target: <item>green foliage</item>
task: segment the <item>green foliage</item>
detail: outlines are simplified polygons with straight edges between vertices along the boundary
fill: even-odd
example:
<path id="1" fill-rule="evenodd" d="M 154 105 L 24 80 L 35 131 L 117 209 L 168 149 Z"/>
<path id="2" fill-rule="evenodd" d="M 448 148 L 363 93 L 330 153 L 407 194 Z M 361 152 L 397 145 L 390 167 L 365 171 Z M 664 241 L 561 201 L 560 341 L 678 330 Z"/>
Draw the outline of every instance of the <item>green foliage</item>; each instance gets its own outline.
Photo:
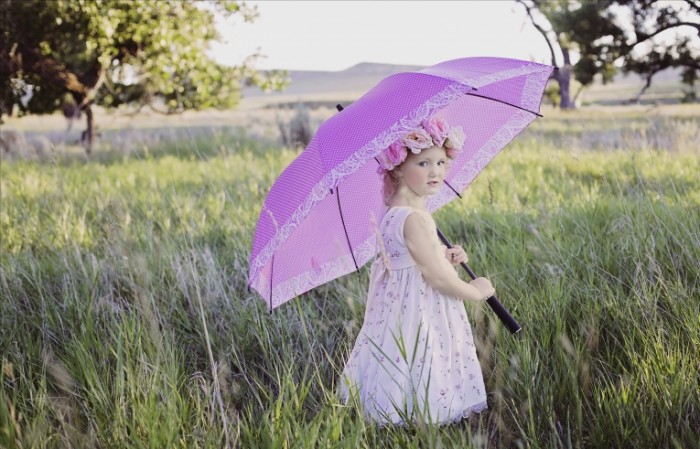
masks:
<path id="1" fill-rule="evenodd" d="M 670 43 L 655 43 L 651 51 L 639 52 L 637 46 L 641 44 L 650 44 L 655 36 L 667 30 L 682 27 L 695 27 L 700 34 L 700 9 L 689 1 L 685 6 L 680 2 L 663 6 L 654 1 L 621 0 L 589 1 L 582 2 L 571 0 L 543 1 L 534 0 L 515 0 L 525 6 L 534 25 L 547 41 L 552 53 L 552 64 L 562 68 L 572 66 L 574 78 L 584 87 L 591 85 L 598 75 L 604 83 L 611 82 L 621 62 L 623 72 L 634 72 L 645 76 L 650 80 L 655 73 L 670 67 L 685 67 L 686 71 L 694 73 L 700 69 L 697 60 L 698 36 L 678 37 Z M 553 75 L 560 83 L 561 89 L 568 89 L 568 84 L 562 79 L 568 71 Z M 562 102 L 568 101 L 568 93 L 561 92 Z M 573 52 L 580 57 L 576 63 L 571 62 Z"/>
<path id="2" fill-rule="evenodd" d="M 586 2 L 580 3 L 563 0 L 559 2 L 548 2 L 538 3 L 539 11 L 550 21 L 552 28 L 556 34 L 561 46 L 577 52 L 581 58 L 574 66 L 574 71 L 577 81 L 584 85 L 590 85 L 593 81 L 593 76 L 598 73 L 607 73 L 614 72 L 613 62 L 619 57 L 620 47 L 624 42 L 624 31 L 615 24 L 615 15 L 609 10 L 614 1 L 606 1 Z M 609 77 L 604 77 L 604 81 L 610 81 Z"/>
<path id="3" fill-rule="evenodd" d="M 238 101 L 242 83 L 254 83 L 269 89 L 284 85 L 283 74 L 273 73 L 266 77 L 250 68 L 251 60 L 239 67 L 224 67 L 214 62 L 206 53 L 209 43 L 217 37 L 214 19 L 214 12 L 227 16 L 240 15 L 246 20 L 253 20 L 258 12 L 239 2 L 201 2 L 190 0 L 166 2 L 146 0 L 4 0 L 2 16 L 2 91 L 3 111 L 9 112 L 14 104 L 26 112 L 37 113 L 53 112 L 60 104 L 61 97 L 67 90 L 80 96 L 79 103 L 86 96 L 101 105 L 112 107 L 127 103 L 151 105 L 164 112 L 217 107 L 226 108 L 234 106 Z M 25 107 L 18 99 L 32 86 L 34 95 Z M 72 83 L 65 81 L 72 75 L 77 79 Z"/>
<path id="4" fill-rule="evenodd" d="M 408 447 L 486 448 L 491 447 L 694 447 L 700 437 L 700 327 L 698 303 L 700 296 L 700 242 L 696 227 L 700 219 L 700 168 L 695 133 L 669 144 L 666 139 L 680 129 L 699 129 L 697 107 L 682 114 L 648 111 L 582 112 L 550 116 L 535 122 L 486 168 L 464 195 L 434 215 L 445 234 L 466 247 L 474 270 L 493 279 L 501 299 L 525 327 L 519 340 L 508 334 L 485 305 L 468 305 L 489 395 L 489 411 L 472 421 L 444 427 L 380 428 L 363 420 L 356 409 L 341 404 L 335 395 L 337 378 L 362 323 L 368 276 L 367 268 L 316 289 L 268 314 L 264 301 L 246 288 L 250 243 L 260 208 L 271 183 L 298 153 L 247 141 L 200 139 L 125 157 L 118 154 L 90 160 L 4 161 L 0 166 L 0 447 L 160 447 L 205 448 L 236 447 Z"/>

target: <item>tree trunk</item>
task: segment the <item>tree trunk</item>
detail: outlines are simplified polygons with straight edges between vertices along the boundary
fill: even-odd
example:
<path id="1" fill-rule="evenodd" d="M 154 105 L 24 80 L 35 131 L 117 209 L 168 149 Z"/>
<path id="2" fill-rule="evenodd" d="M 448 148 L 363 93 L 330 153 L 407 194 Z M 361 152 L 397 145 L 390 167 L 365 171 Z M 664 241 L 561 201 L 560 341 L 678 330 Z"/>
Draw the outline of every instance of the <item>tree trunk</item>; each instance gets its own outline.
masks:
<path id="1" fill-rule="evenodd" d="M 569 49 L 563 46 L 561 48 L 564 61 L 563 65 L 556 73 L 555 78 L 559 84 L 560 100 L 560 107 L 562 110 L 575 109 L 575 104 L 571 98 L 571 90 L 572 68 L 570 58 Z"/>
<path id="2" fill-rule="evenodd" d="M 571 75 L 570 71 L 566 68 L 562 68 L 556 73 L 555 78 L 559 86 L 560 100 L 560 105 L 559 105 L 562 110 L 567 109 L 572 109 L 573 107 L 570 97 L 570 85 Z"/>
<path id="3" fill-rule="evenodd" d="M 645 84 L 637 94 L 634 98 L 629 99 L 627 102 L 629 104 L 638 104 L 640 101 L 641 97 L 645 92 L 651 85 L 653 76 L 658 72 L 655 70 L 646 75 L 646 82 Z"/>
<path id="4" fill-rule="evenodd" d="M 88 156 L 91 152 L 94 141 L 94 119 L 91 107 L 96 92 L 104 82 L 106 74 L 106 70 L 100 66 L 95 66 L 80 76 L 81 80 L 85 86 L 90 86 L 87 93 L 78 104 L 86 114 L 86 129 L 83 134 L 84 138 L 83 140 Z"/>
<path id="5" fill-rule="evenodd" d="M 79 76 L 69 70 L 63 65 L 49 57 L 43 55 L 35 49 L 27 49 L 22 53 L 15 56 L 9 63 L 15 65 L 17 70 L 24 70 L 35 73 L 47 81 L 71 94 L 79 108 L 85 110 L 87 118 L 87 129 L 82 133 L 81 140 L 86 146 L 86 152 L 90 154 L 93 142 L 93 114 L 91 110 L 91 104 L 95 94 L 104 82 L 106 75 L 106 70 L 97 63 L 87 71 Z"/>
<path id="6" fill-rule="evenodd" d="M 84 147 L 87 154 L 90 155 L 92 150 L 94 131 L 93 133 L 94 123 L 94 118 L 91 106 L 92 102 L 84 95 L 75 92 L 71 92 L 72 95 L 76 104 L 77 109 L 85 112 L 86 120 L 86 129 L 81 132 L 79 143 Z"/>
<path id="7" fill-rule="evenodd" d="M 91 109 L 91 102 L 88 102 L 84 108 L 86 116 L 87 127 L 83 134 L 83 142 L 85 146 L 86 152 L 89 156 L 91 153 L 93 142 L 93 113 Z"/>

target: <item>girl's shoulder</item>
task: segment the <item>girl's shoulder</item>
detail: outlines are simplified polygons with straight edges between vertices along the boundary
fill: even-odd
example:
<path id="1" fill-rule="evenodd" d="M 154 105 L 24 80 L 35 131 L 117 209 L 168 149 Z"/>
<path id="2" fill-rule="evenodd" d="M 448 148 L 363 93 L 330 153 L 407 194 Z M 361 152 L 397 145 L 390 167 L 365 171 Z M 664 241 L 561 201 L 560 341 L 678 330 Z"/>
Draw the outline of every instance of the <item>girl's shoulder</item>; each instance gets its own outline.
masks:
<path id="1" fill-rule="evenodd" d="M 433 220 L 432 216 L 430 212 L 409 206 L 398 205 L 388 207 L 386 214 L 388 216 L 394 216 L 398 215 L 400 216 L 407 217 L 415 213 L 428 220 L 429 221 Z"/>
<path id="2" fill-rule="evenodd" d="M 415 208 L 411 206 L 397 205 L 393 206 L 389 206 L 387 210 L 387 214 L 388 213 L 396 209 L 397 210 L 401 210 L 405 212 L 410 214 L 412 212 L 417 212 L 426 216 L 428 216 L 432 217 L 432 215 L 427 211 Z"/>
<path id="3" fill-rule="evenodd" d="M 415 213 L 419 214 L 423 217 L 426 213 L 418 209 L 409 206 L 397 205 L 395 206 L 390 206 L 387 210 L 384 218 L 387 221 L 396 223 L 397 222 L 402 224 L 409 216 Z"/>
<path id="4" fill-rule="evenodd" d="M 419 227 L 423 229 L 434 227 L 434 221 L 431 214 L 427 211 L 408 206 L 397 205 L 389 208 L 386 215 L 388 226 L 395 228 L 399 235 L 404 236 L 404 228 L 407 221 L 411 216 L 415 216 L 414 220 L 418 220 L 420 222 Z"/>

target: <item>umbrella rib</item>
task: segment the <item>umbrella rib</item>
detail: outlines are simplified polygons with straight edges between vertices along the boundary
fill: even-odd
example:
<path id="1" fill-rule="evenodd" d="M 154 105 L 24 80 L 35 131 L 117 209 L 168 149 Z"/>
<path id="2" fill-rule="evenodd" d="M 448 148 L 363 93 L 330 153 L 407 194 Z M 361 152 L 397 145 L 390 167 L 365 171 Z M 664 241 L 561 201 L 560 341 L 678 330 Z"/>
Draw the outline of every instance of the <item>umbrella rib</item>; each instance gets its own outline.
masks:
<path id="1" fill-rule="evenodd" d="M 343 216 L 341 206 L 339 195 L 339 186 L 336 186 L 335 191 L 336 196 L 338 205 L 339 213 L 343 227 L 347 242 L 356 270 L 359 270 L 354 254 L 349 238 Z M 332 194 L 332 189 L 331 192 Z"/>
<path id="2" fill-rule="evenodd" d="M 270 284 L 270 291 L 269 308 L 269 312 L 272 313 L 272 302 L 273 284 L 274 264 L 274 253 L 273 253 L 271 261 L 271 265 Z"/>
<path id="3" fill-rule="evenodd" d="M 481 95 L 470 93 L 465 94 L 468 95 L 486 99 L 489 100 L 497 102 L 514 107 L 521 110 L 534 114 L 540 117 L 543 117 L 543 115 L 537 112 L 535 112 L 517 105 L 501 100 L 496 99 L 483 95 Z"/>
<path id="4" fill-rule="evenodd" d="M 462 198 L 462 197 L 459 192 L 455 189 L 445 180 L 442 181 L 460 198 Z"/>

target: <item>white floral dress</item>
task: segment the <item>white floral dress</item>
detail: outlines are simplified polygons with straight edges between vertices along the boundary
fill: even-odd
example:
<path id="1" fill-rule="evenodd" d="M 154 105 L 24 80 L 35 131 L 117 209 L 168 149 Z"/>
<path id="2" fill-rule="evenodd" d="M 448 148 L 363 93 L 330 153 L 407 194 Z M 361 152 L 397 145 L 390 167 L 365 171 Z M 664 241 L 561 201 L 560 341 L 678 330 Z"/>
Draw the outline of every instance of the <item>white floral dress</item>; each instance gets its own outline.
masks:
<path id="1" fill-rule="evenodd" d="M 393 207 L 386 213 L 379 227 L 384 248 L 371 267 L 370 281 L 364 322 L 341 377 L 339 392 L 345 402 L 356 400 L 361 406 L 365 417 L 381 424 L 404 424 L 408 421 L 441 424 L 458 421 L 470 414 L 487 408 L 483 378 L 464 304 L 461 300 L 443 295 L 427 284 L 406 246 L 403 234 L 405 220 L 412 213 L 421 213 L 433 220 L 428 213 L 408 207 Z M 444 257 L 445 248 L 434 233 L 435 247 L 450 269 L 454 269 Z"/>

